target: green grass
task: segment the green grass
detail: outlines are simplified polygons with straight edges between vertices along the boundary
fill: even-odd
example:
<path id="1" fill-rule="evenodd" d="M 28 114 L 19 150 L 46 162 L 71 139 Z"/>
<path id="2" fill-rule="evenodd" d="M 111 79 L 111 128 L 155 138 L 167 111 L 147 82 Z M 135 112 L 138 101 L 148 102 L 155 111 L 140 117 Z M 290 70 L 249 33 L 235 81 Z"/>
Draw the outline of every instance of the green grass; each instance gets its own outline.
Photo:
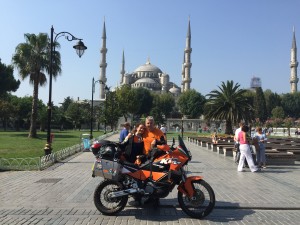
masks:
<path id="1" fill-rule="evenodd" d="M 5 158 L 18 158 L 35 157 L 39 157 L 44 155 L 44 148 L 47 141 L 47 132 L 38 132 L 38 138 L 34 139 L 28 138 L 28 132 L 1 131 L 0 132 L 0 157 Z M 72 130 L 68 131 L 53 131 L 54 135 L 54 139 L 52 144 L 53 152 L 58 151 L 71 146 L 81 143 L 80 135 L 84 133 L 89 133 L 89 131 L 75 131 Z M 181 132 L 168 132 L 167 137 L 169 140 L 173 138 L 173 136 L 177 142 L 178 135 L 181 135 Z M 197 136 L 200 134 L 195 132 L 184 132 L 184 137 L 193 136 Z M 104 133 L 102 132 L 93 131 L 93 136 L 96 137 L 100 136 Z M 203 134 L 200 136 L 205 135 L 210 136 L 210 134 Z"/>
<path id="2" fill-rule="evenodd" d="M 28 132 L 0 131 L 0 157 L 5 158 L 18 158 L 35 157 L 39 157 L 44 155 L 44 148 L 47 141 L 47 132 L 38 132 L 38 138 L 28 138 Z M 63 149 L 80 143 L 81 141 L 80 136 L 84 133 L 88 133 L 90 132 L 78 131 L 53 131 L 54 139 L 52 144 L 53 152 L 58 151 Z M 104 133 L 102 132 L 93 131 L 93 136 L 96 137 L 100 136 Z"/>

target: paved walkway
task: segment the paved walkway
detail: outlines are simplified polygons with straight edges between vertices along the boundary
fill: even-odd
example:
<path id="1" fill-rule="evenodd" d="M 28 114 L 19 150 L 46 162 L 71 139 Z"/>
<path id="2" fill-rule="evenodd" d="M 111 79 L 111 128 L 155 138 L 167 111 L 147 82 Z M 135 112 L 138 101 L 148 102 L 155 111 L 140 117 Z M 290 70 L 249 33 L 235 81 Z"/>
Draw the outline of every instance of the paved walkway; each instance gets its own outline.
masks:
<path id="1" fill-rule="evenodd" d="M 191 174 L 204 176 L 205 180 L 212 186 L 216 195 L 216 206 L 212 213 L 203 220 L 193 219 L 186 215 L 178 206 L 176 189 L 165 199 L 161 199 L 161 206 L 155 209 L 150 206 L 145 206 L 138 208 L 127 206 L 118 216 L 104 216 L 96 210 L 93 201 L 93 191 L 102 178 L 91 178 L 91 169 L 94 159 L 92 153 L 88 152 L 81 153 L 70 159 L 42 171 L 0 172 L 0 224 L 6 225 L 17 224 L 96 224 L 124 225 L 131 224 L 240 224 L 299 224 L 300 218 L 300 162 L 290 166 L 270 166 L 261 173 L 237 172 L 237 168 L 232 159 L 187 142 L 187 147 L 192 151 L 193 158 L 189 165 Z M 109 139 L 117 141 L 118 135 L 114 135 Z"/>

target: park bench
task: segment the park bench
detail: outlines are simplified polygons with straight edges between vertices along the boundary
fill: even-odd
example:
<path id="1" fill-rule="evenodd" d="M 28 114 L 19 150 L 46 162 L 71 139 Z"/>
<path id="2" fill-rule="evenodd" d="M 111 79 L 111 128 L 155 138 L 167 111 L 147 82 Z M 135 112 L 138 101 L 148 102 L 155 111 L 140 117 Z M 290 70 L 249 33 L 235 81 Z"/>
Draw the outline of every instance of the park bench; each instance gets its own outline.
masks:
<path id="1" fill-rule="evenodd" d="M 233 152 L 235 151 L 235 147 L 233 146 L 225 146 L 227 147 L 223 147 L 223 155 L 225 156 L 229 156 L 233 157 Z"/>
<path id="2" fill-rule="evenodd" d="M 294 154 L 282 153 L 275 152 L 277 153 L 266 152 L 266 157 L 267 165 L 291 165 L 295 163 L 296 157 Z"/>
<path id="3" fill-rule="evenodd" d="M 300 160 L 300 149 L 295 149 L 291 150 L 287 150 L 287 151 L 288 154 L 292 154 L 296 156 L 296 159 L 297 161 Z"/>
<path id="4" fill-rule="evenodd" d="M 217 146 L 217 153 L 222 154 L 224 154 L 224 148 L 229 148 L 227 149 L 232 148 L 233 150 L 234 146 L 232 143 L 226 143 L 228 144 L 222 143 L 221 144 L 217 144 L 216 148 Z"/>

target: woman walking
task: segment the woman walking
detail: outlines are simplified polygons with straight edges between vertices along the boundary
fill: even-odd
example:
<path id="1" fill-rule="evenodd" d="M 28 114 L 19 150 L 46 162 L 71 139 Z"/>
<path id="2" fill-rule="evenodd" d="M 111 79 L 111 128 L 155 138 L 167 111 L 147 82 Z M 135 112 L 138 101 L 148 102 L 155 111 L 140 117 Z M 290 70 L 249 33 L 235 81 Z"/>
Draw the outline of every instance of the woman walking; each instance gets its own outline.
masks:
<path id="1" fill-rule="evenodd" d="M 251 171 L 251 172 L 255 172 L 260 171 L 254 163 L 251 153 L 250 148 L 249 142 L 248 142 L 246 133 L 247 133 L 249 129 L 248 127 L 249 126 L 243 125 L 240 132 L 238 134 L 238 140 L 240 144 L 240 153 L 241 153 L 239 162 L 238 167 L 238 172 L 243 172 L 244 161 L 246 157 L 246 160 Z"/>

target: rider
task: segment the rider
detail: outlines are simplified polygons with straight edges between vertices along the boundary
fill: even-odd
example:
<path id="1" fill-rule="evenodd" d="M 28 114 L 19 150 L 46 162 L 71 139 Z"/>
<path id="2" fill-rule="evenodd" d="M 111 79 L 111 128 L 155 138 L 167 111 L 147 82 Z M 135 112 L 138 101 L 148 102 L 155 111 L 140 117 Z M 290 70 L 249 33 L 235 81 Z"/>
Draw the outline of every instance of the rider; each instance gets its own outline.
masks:
<path id="1" fill-rule="evenodd" d="M 155 127 L 155 124 L 154 119 L 152 116 L 148 116 L 145 121 L 146 130 L 145 131 L 143 135 L 144 145 L 144 154 L 147 156 L 151 149 L 153 149 L 156 145 L 160 145 L 167 144 L 166 138 L 164 134 L 159 128 Z M 149 202 L 153 200 L 154 206 L 158 206 L 160 204 L 159 199 L 160 198 L 156 198 L 154 199 L 149 199 Z"/>
<path id="2" fill-rule="evenodd" d="M 145 128 L 144 124 L 140 123 L 136 125 L 134 130 L 132 130 L 121 144 L 121 145 L 124 149 L 124 154 L 125 160 L 132 163 L 136 163 L 138 156 L 143 155 L 144 144 L 143 140 L 143 136 L 145 129 Z"/>
<path id="3" fill-rule="evenodd" d="M 144 154 L 147 155 L 148 155 L 149 151 L 155 147 L 157 145 L 167 144 L 166 139 L 166 138 L 164 134 L 159 128 L 155 127 L 155 124 L 154 119 L 152 116 L 148 116 L 145 121 L 146 130 L 143 135 L 144 141 Z"/>

